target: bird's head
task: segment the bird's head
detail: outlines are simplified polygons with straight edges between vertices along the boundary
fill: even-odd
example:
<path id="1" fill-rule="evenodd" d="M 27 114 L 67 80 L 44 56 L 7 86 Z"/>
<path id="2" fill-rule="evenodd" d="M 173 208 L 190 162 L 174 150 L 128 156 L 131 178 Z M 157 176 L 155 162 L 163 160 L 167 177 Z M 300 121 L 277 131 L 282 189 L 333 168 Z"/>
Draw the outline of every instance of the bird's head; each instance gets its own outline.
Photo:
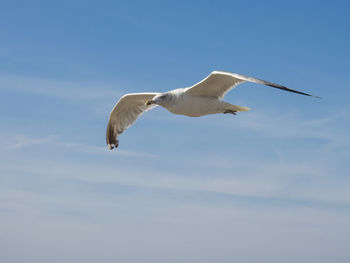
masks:
<path id="1" fill-rule="evenodd" d="M 167 104 L 168 104 L 171 99 L 171 95 L 167 93 L 164 93 L 154 96 L 152 100 L 150 100 L 146 101 L 146 105 L 148 106 L 154 104 L 160 105 L 163 106 Z"/>

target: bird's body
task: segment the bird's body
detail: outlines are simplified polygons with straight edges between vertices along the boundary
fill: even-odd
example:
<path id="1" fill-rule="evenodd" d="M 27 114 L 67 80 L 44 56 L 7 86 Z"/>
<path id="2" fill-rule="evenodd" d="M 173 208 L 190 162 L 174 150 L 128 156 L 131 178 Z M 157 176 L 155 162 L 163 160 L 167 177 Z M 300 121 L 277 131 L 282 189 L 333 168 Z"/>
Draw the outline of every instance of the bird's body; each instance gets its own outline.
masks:
<path id="1" fill-rule="evenodd" d="M 186 89 L 178 89 L 167 92 L 172 97 L 167 102 L 160 105 L 173 114 L 189 116 L 190 117 L 199 117 L 205 115 L 211 114 L 222 113 L 227 110 L 234 110 L 239 111 L 233 107 L 236 105 L 232 105 L 226 102 L 219 100 L 216 98 L 200 96 L 193 96 L 188 93 L 186 93 Z M 245 109 L 248 110 L 248 108 Z"/>
<path id="2" fill-rule="evenodd" d="M 184 93 L 179 96 L 177 102 L 169 107 L 165 106 L 166 109 L 172 113 L 180 115 L 183 115 L 191 117 L 200 117 L 200 116 L 222 112 L 222 104 L 225 103 L 216 99 L 201 97 L 194 97 L 188 94 Z"/>
<path id="3" fill-rule="evenodd" d="M 227 92 L 239 84 L 247 81 L 262 84 L 291 92 L 309 96 L 313 96 L 309 94 L 284 87 L 280 85 L 258 79 L 234 73 L 230 73 L 221 71 L 214 71 L 208 77 L 191 87 L 172 90 L 164 93 L 137 93 L 124 95 L 117 103 L 111 112 L 107 128 L 106 139 L 108 147 L 112 149 L 118 146 L 118 141 L 117 136 L 133 124 L 142 113 L 158 105 L 163 107 L 173 114 L 183 115 L 193 117 L 199 117 L 204 115 L 220 113 L 229 113 L 234 114 L 237 112 L 249 111 L 249 108 L 228 103 L 221 100 Z"/>

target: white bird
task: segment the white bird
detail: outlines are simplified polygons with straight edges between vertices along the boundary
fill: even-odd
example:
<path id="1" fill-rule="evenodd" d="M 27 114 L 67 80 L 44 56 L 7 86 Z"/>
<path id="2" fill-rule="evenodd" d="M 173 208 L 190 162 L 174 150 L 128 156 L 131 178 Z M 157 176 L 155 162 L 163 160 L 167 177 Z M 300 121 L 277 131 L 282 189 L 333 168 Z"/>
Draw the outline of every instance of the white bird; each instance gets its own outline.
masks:
<path id="1" fill-rule="evenodd" d="M 236 113 L 250 110 L 249 108 L 228 103 L 221 100 L 225 95 L 229 91 L 238 85 L 247 81 L 262 84 L 276 88 L 308 96 L 317 97 L 306 93 L 287 88 L 283 86 L 266 81 L 239 74 L 220 71 L 213 71 L 209 76 L 191 87 L 185 88 L 181 88 L 162 93 L 132 93 L 124 95 L 116 104 L 110 114 L 109 120 L 106 133 L 106 141 L 110 150 L 118 146 L 119 141 L 117 138 L 120 134 L 133 124 L 140 115 L 158 105 L 163 107 L 172 113 L 182 115 L 193 117 L 197 117 L 210 114 L 221 113 L 227 113 L 236 114 Z"/>

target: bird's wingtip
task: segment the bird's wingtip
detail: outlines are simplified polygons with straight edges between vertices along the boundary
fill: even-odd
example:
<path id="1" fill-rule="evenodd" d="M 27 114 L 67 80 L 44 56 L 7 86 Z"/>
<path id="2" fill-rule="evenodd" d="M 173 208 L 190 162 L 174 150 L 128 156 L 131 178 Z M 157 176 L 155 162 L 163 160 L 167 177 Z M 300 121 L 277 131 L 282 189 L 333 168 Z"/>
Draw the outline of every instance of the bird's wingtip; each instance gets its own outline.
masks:
<path id="1" fill-rule="evenodd" d="M 113 143 L 108 143 L 107 145 L 109 149 L 110 150 L 111 150 L 118 147 L 119 143 L 119 140 L 117 140 Z"/>

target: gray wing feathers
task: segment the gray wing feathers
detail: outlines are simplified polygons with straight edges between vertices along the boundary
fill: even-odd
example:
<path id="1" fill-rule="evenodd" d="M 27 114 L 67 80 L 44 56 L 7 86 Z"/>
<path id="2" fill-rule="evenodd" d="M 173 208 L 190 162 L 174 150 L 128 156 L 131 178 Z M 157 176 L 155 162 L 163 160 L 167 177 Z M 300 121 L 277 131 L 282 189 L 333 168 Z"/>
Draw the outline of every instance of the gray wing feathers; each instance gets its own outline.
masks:
<path id="1" fill-rule="evenodd" d="M 159 93 L 136 93 L 132 94 L 127 94 L 122 97 L 117 103 L 113 109 L 110 115 L 106 133 L 106 142 L 110 150 L 116 147 L 118 147 L 118 142 L 119 142 L 117 138 L 120 134 L 134 123 L 141 114 L 155 107 L 156 105 L 147 106 L 146 101 L 151 99 Z"/>
<path id="2" fill-rule="evenodd" d="M 200 82 L 189 88 L 188 88 L 187 92 L 192 95 L 197 96 L 201 96 L 221 98 L 225 96 L 226 93 L 236 86 L 246 81 L 250 82 L 257 83 L 269 86 L 283 90 L 308 96 L 319 98 L 319 97 L 311 95 L 310 94 L 291 89 L 284 86 L 273 83 L 263 80 L 247 76 L 240 74 L 221 71 L 213 71 L 209 76 Z"/>
<path id="3" fill-rule="evenodd" d="M 192 95 L 197 96 L 202 96 L 209 97 L 220 98 L 224 97 L 227 92 L 236 86 L 246 81 L 246 80 L 234 76 L 230 73 L 219 71 L 213 71 L 209 76 L 204 79 L 188 89 L 186 92 Z"/>

